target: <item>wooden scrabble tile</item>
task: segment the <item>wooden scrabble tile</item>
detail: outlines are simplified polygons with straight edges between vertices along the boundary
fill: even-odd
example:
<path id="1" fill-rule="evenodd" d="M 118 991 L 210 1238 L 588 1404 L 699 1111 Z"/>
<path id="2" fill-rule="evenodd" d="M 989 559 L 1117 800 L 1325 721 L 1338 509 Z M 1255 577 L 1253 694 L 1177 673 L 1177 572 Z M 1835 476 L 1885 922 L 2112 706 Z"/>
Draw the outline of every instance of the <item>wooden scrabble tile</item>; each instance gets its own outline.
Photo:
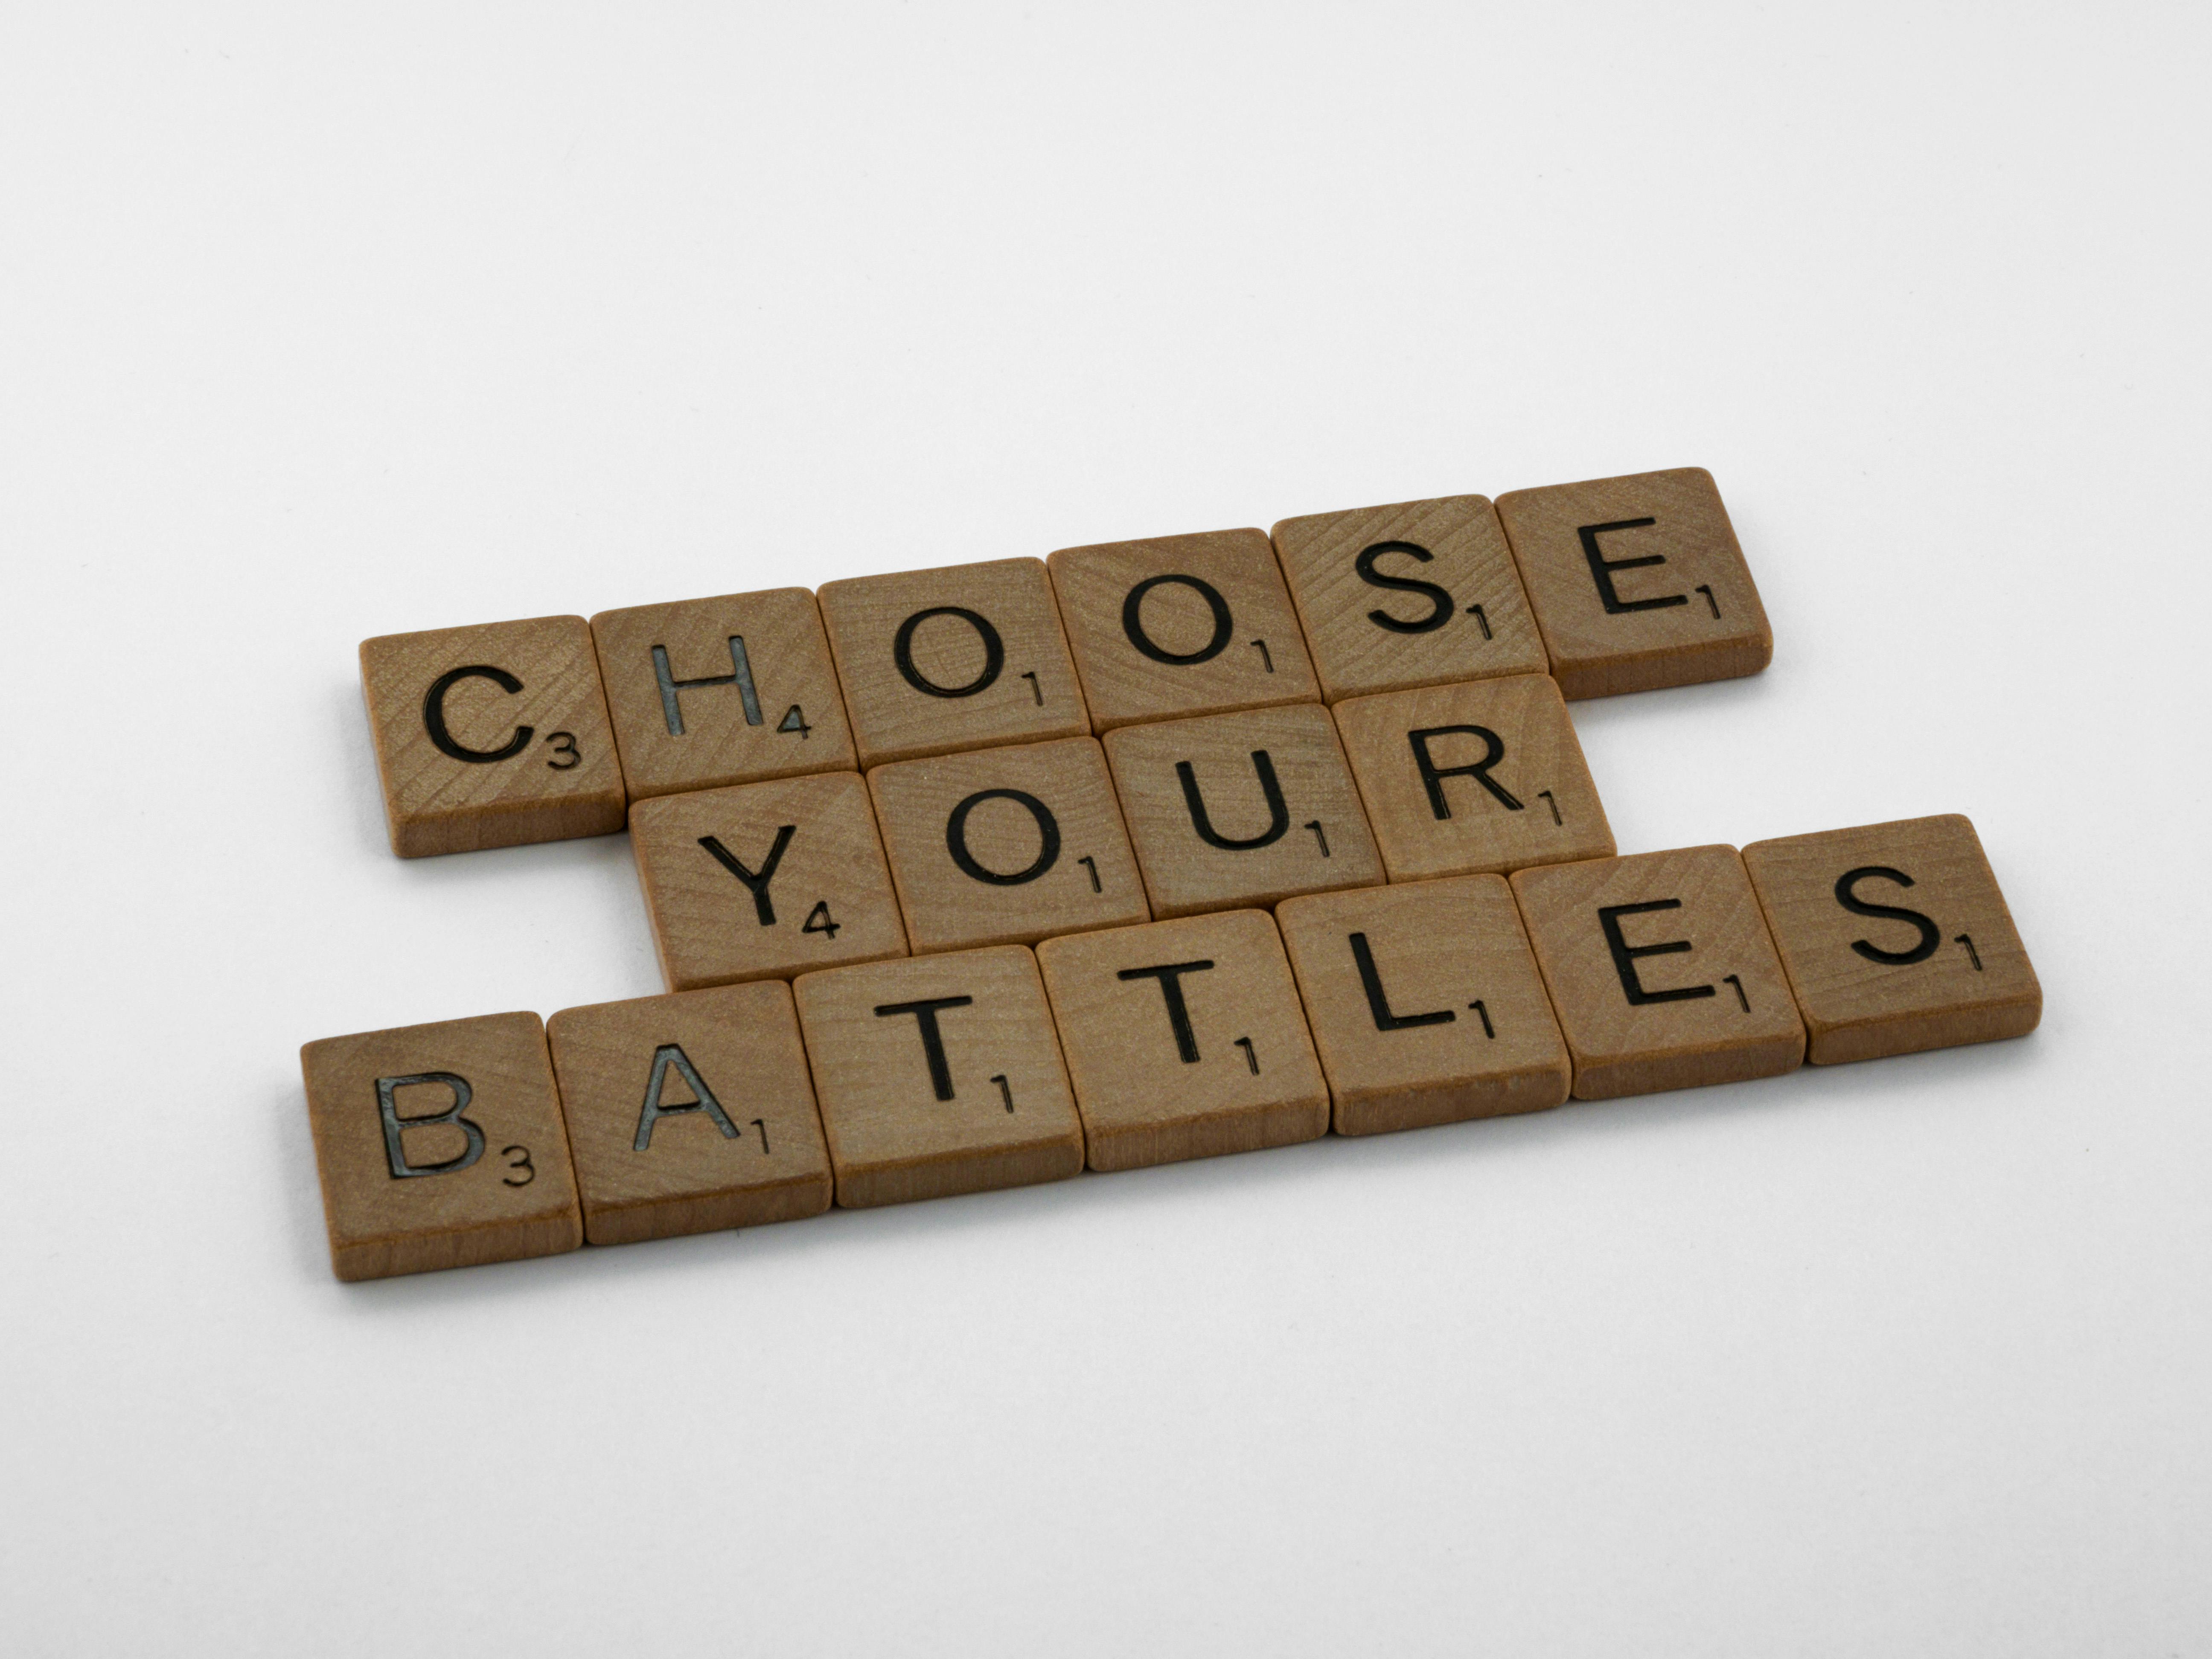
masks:
<path id="1" fill-rule="evenodd" d="M 1319 689 L 1285 583 L 1268 538 L 1255 528 L 1090 545 L 1054 551 L 1047 563 L 1096 732 L 1137 722 L 1314 700 Z"/>
<path id="2" fill-rule="evenodd" d="M 867 787 L 857 773 L 838 772 L 652 799 L 636 803 L 630 814 L 631 838 L 664 977 L 672 991 L 771 977 L 907 954 L 906 937 Z"/>
<path id="3" fill-rule="evenodd" d="M 1403 881 L 1453 874 L 1503 872 L 1532 865 L 1609 857 L 1616 847 L 1559 689 L 1547 675 L 1524 675 L 1350 699 L 1332 710 L 1391 881 Z"/>
<path id="4" fill-rule="evenodd" d="M 1275 524 L 1271 537 L 1291 590 L 1324 697 L 1333 704 L 1343 697 L 1490 677 L 1547 672 L 1548 661 L 1505 538 L 1489 498 L 1469 495 L 1298 517 Z"/>
<path id="5" fill-rule="evenodd" d="M 832 1200 L 832 1177 L 791 993 L 784 982 L 770 981 L 572 1008 L 554 1014 L 547 1028 L 580 1193 L 586 1235 L 592 1244 L 610 1244 L 802 1218 L 826 1212 Z"/>
<path id="6" fill-rule="evenodd" d="M 856 754 L 815 598 L 805 588 L 787 588 L 604 611 L 590 621 L 630 799 L 825 771 L 856 769 Z"/>
<path id="7" fill-rule="evenodd" d="M 1572 1076 L 1568 1053 L 1507 882 L 1497 875 L 1474 876 L 1288 899 L 1275 912 L 1334 1102 L 1334 1128 L 1341 1135 L 1373 1133 L 1556 1107 L 1568 1099 Z"/>
<path id="8" fill-rule="evenodd" d="M 1109 1171 L 1311 1140 L 1328 1130 L 1330 1099 L 1274 922 L 1264 910 L 1242 910 L 1048 939 L 1036 951 L 1085 1132 L 1090 1168 Z"/>
<path id="9" fill-rule="evenodd" d="M 964 750 L 1091 733 L 1090 722 L 1043 561 L 1033 558 L 1008 559 L 825 583 L 817 596 L 863 767 Z"/>
<path id="10" fill-rule="evenodd" d="M 552 617 L 371 638 L 359 647 L 364 690 L 393 850 L 403 858 L 614 833 L 623 826 L 624 788 L 588 627 L 580 617 Z"/>
<path id="11" fill-rule="evenodd" d="M 1049 934 L 1147 920 L 1150 913 L 1102 750 L 1096 738 L 1079 738 L 932 757 L 873 769 L 868 779 L 912 949 L 917 954 L 998 944 L 1032 942 Z"/>
<path id="12" fill-rule="evenodd" d="M 1328 710 L 1317 703 L 1121 728 L 1105 738 L 1106 752 L 1154 915 L 1162 919 L 1215 909 L 1270 905 L 1293 894 L 1373 884 L 1384 879 L 1382 864 Z"/>
<path id="13" fill-rule="evenodd" d="M 1759 672 L 1771 661 L 1773 636 L 1714 480 L 1703 468 L 1685 468 L 1510 492 L 1496 501 L 1551 659 L 1551 671 L 1568 698 L 1583 698 L 1734 678 Z"/>
<path id="14" fill-rule="evenodd" d="M 1085 1161 L 1082 1131 L 1035 957 L 1018 945 L 828 970 L 799 977 L 794 992 L 842 1207 L 866 1207 L 1060 1179 L 1079 1173 Z"/>
<path id="15" fill-rule="evenodd" d="M 513 1012 L 322 1039 L 302 1047 L 301 1062 L 334 1271 L 349 1281 L 558 1253 L 577 1248 L 584 1238 L 566 1134 L 543 1025 L 535 1012 Z"/>
<path id="16" fill-rule="evenodd" d="M 2039 1024 L 2041 990 L 1972 824 L 1961 815 L 1943 815 L 1765 841 L 1745 847 L 1742 854 L 1809 1033 L 1808 1058 L 1815 1063 L 1835 1063 L 2022 1036 Z"/>
<path id="17" fill-rule="evenodd" d="M 1598 1099 L 1779 1074 L 1797 1069 L 1804 1056 L 1805 1032 L 1741 858 L 1730 846 L 1709 846 L 1519 871 L 1510 879 L 1572 1058 L 1576 1098 Z"/>

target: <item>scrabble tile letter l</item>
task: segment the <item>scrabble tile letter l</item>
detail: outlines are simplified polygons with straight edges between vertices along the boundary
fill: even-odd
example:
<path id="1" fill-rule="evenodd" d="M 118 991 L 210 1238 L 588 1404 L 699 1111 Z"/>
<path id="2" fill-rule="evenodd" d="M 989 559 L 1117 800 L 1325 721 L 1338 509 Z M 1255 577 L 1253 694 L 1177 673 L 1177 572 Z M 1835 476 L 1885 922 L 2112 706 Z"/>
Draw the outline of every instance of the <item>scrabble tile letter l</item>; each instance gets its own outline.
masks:
<path id="1" fill-rule="evenodd" d="M 322 1039 L 303 1046 L 301 1061 L 334 1270 L 340 1279 L 357 1280 L 563 1252 L 584 1242 L 578 1197 L 544 1027 L 535 1012 L 514 1012 Z"/>
<path id="2" fill-rule="evenodd" d="M 1798 1068 L 1805 1053 L 1805 1030 L 1741 859 L 1730 846 L 1710 846 L 1522 870 L 1510 880 L 1573 1059 L 1575 1098 L 1599 1099 L 1781 1074 Z"/>
<path id="3" fill-rule="evenodd" d="M 1684 468 L 1506 493 L 1496 501 L 1561 690 L 1571 700 L 1756 674 L 1771 661 L 1773 636 L 1713 477 L 1702 468 Z"/>
<path id="4" fill-rule="evenodd" d="M 1765 841 L 1745 848 L 1743 855 L 1809 1030 L 1809 1060 L 1827 1064 L 2022 1036 L 2038 1025 L 2043 1004 L 2039 986 L 1973 827 L 1963 815 L 1946 815 Z"/>
<path id="5" fill-rule="evenodd" d="M 589 632 L 581 617 L 550 617 L 371 638 L 359 647 L 364 689 L 393 850 L 404 858 L 615 833 L 623 827 L 623 787 Z"/>

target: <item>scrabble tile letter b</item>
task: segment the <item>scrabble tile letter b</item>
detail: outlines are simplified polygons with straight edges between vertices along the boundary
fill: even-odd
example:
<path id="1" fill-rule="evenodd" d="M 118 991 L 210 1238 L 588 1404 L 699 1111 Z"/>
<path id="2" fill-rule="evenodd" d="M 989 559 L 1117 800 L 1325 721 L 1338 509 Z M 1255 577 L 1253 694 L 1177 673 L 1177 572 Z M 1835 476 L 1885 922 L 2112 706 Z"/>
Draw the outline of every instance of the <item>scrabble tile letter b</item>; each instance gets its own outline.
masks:
<path id="1" fill-rule="evenodd" d="M 1511 492 L 1496 502 L 1550 656 L 1553 674 L 1568 698 L 1591 697 L 1746 676 L 1764 670 L 1772 656 L 1772 633 L 1712 477 L 1701 468 L 1685 468 Z"/>
<path id="2" fill-rule="evenodd" d="M 643 798 L 855 767 L 855 752 L 816 601 L 805 588 L 789 588 L 604 611 L 591 621 L 630 799 Z"/>
<path id="3" fill-rule="evenodd" d="M 1805 1030 L 1741 859 L 1733 847 L 1711 846 L 1522 870 L 1510 879 L 1573 1059 L 1575 1097 L 1599 1099 L 1780 1074 L 1798 1068 L 1805 1052 Z"/>
<path id="4" fill-rule="evenodd" d="M 356 1280 L 563 1252 L 584 1241 L 576 1188 L 544 1027 L 535 1013 L 517 1012 L 319 1040 L 303 1046 L 301 1061 L 334 1270 L 340 1279 Z"/>
<path id="5" fill-rule="evenodd" d="M 588 630 L 580 617 L 554 617 L 371 638 L 359 647 L 364 689 L 393 850 L 404 858 L 619 832 L 623 826 L 624 790 Z"/>
<path id="6" fill-rule="evenodd" d="M 1133 723 L 1316 699 L 1319 690 L 1290 597 L 1267 537 L 1255 528 L 1068 548 L 1053 553 L 1047 562 L 1095 728 L 1099 734 Z"/>
<path id="7" fill-rule="evenodd" d="M 1084 1166 L 1084 1139 L 1045 994 L 1031 951 L 1018 945 L 802 975 L 793 987 L 834 1169 L 840 1206 L 866 1207 L 1066 1178 Z"/>
<path id="8" fill-rule="evenodd" d="M 1745 848 L 1743 855 L 1808 1027 L 1812 1061 L 1833 1063 L 2022 1036 L 2039 1024 L 2042 1004 L 2040 988 L 1972 823 L 1961 815 L 1945 815 L 1766 841 Z"/>

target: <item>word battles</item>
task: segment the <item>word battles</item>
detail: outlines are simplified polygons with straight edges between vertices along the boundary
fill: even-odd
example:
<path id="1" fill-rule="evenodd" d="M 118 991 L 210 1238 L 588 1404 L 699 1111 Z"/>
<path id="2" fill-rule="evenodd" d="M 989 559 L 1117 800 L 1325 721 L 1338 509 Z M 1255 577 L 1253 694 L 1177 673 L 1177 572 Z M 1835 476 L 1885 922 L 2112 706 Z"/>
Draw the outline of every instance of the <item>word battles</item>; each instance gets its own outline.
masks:
<path id="1" fill-rule="evenodd" d="M 404 858 L 629 830 L 668 994 L 556 1012 L 497 1014 L 310 1042 L 301 1057 L 335 1272 L 351 1280 L 769 1222 L 1344 1135 L 1381 1133 L 2023 1035 L 2040 1018 L 2039 987 L 1972 824 L 1946 815 L 1771 840 L 1620 855 L 1567 702 L 1755 673 L 1771 659 L 1771 631 L 1713 478 L 1683 470 L 1315 514 L 1257 529 L 1180 535 L 792 588 L 369 639 L 360 655 L 393 848 Z"/>

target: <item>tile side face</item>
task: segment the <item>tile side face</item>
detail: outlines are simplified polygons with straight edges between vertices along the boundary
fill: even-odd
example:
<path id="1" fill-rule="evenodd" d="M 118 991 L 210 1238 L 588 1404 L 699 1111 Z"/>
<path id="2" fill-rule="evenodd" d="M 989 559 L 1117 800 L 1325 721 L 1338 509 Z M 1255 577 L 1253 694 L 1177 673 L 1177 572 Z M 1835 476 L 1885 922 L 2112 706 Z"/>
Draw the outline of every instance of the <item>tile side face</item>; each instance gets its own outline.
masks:
<path id="1" fill-rule="evenodd" d="M 801 1218 L 825 1212 L 832 1198 L 831 1173 L 789 988 L 774 981 L 564 1010 L 549 1022 L 549 1039 L 562 1096 L 589 1241 L 609 1244 Z"/>
<path id="2" fill-rule="evenodd" d="M 1327 700 L 1503 675 L 1546 672 L 1549 665 L 1510 551 L 1492 503 L 1482 495 L 1462 495 L 1300 517 L 1279 522 L 1271 532 Z"/>
<path id="3" fill-rule="evenodd" d="M 535 1014 L 520 1012 L 324 1039 L 302 1048 L 302 1068 L 335 1273 L 341 1279 L 356 1280 L 558 1253 L 582 1243 L 580 1217 L 563 1122 L 542 1024 Z"/>
<path id="4" fill-rule="evenodd" d="M 804 975 L 793 988 L 836 1180 L 836 1202 L 843 1207 L 866 1207 L 1066 1178 L 1084 1166 L 1083 1134 L 1035 957 L 1025 947 L 1007 945 Z"/>
<path id="5" fill-rule="evenodd" d="M 1738 677 L 1760 672 L 1771 659 L 1772 636 L 1759 594 L 1713 479 L 1701 468 L 1684 468 L 1507 493 L 1496 504 L 1544 639 L 1554 677 L 1568 698 L 1592 697 Z"/>
<path id="6" fill-rule="evenodd" d="M 359 647 L 364 692 L 393 849 L 404 858 L 614 833 L 623 825 L 624 788 L 589 632 L 580 617 L 555 617 L 372 638 Z"/>
<path id="7" fill-rule="evenodd" d="M 1743 855 L 1808 1028 L 1809 1060 L 1834 1063 L 2023 1036 L 2040 1021 L 2040 987 L 1972 823 L 1961 815 L 1945 815 L 1778 839 L 1747 846 Z"/>
<path id="8" fill-rule="evenodd" d="M 1741 861 L 1733 848 L 1713 846 L 1522 870 L 1510 879 L 1573 1060 L 1576 1098 L 1598 1099 L 1779 1074 L 1798 1068 L 1805 1049 L 1805 1030 Z"/>
<path id="9" fill-rule="evenodd" d="M 1334 1101 L 1334 1127 L 1340 1134 L 1366 1134 L 1556 1107 L 1568 1099 L 1572 1075 L 1568 1053 L 1507 883 L 1498 876 L 1481 875 L 1289 899 L 1276 912 Z"/>
<path id="10" fill-rule="evenodd" d="M 1332 710 L 1392 881 L 1487 872 L 1611 856 L 1616 846 L 1565 702 L 1548 676 L 1527 675 L 1350 699 Z"/>
<path id="11" fill-rule="evenodd" d="M 1047 562 L 1095 730 L 1101 733 L 1133 723 L 1317 699 L 1319 689 L 1290 596 L 1267 537 L 1255 528 L 1061 549 Z"/>
<path id="12" fill-rule="evenodd" d="M 1091 734 L 1089 718 L 1044 564 L 1031 557 L 832 581 L 817 595 L 863 767 L 966 750 Z"/>
<path id="13" fill-rule="evenodd" d="M 1037 951 L 1086 1133 L 1091 1168 L 1106 1172 L 1317 1139 L 1329 1126 L 1329 1097 L 1275 925 L 1265 912 L 1245 910 L 1049 939 Z"/>

